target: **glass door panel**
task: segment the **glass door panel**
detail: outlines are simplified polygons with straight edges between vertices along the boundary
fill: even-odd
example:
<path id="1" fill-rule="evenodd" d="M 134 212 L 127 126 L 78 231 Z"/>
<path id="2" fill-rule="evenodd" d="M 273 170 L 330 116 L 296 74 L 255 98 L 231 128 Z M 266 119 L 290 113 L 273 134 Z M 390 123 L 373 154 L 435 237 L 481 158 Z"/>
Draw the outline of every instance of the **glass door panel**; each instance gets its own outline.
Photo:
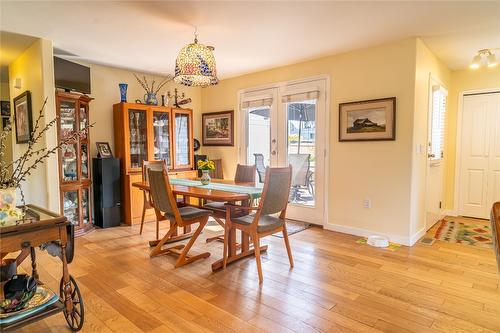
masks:
<path id="1" fill-rule="evenodd" d="M 71 224 L 75 225 L 79 225 L 79 212 L 78 190 L 63 192 L 63 207 L 64 215 Z"/>
<path id="2" fill-rule="evenodd" d="M 82 203 L 81 201 L 82 207 L 82 220 L 84 225 L 89 223 L 90 219 L 90 215 L 89 194 L 89 189 L 87 188 L 83 188 L 82 191 Z"/>
<path id="3" fill-rule="evenodd" d="M 61 138 L 65 138 L 73 134 L 77 128 L 77 124 L 76 103 L 75 101 L 61 100 L 60 103 L 60 120 L 59 118 L 60 134 Z"/>
<path id="4" fill-rule="evenodd" d="M 88 145 L 83 143 L 79 146 L 81 147 L 80 151 L 81 157 L 81 177 L 85 179 L 89 179 L 89 164 Z"/>
<path id="5" fill-rule="evenodd" d="M 70 182 L 78 180 L 77 157 L 77 144 L 66 144 L 61 147 L 61 154 L 62 176 L 62 180 L 65 182 Z"/>
<path id="6" fill-rule="evenodd" d="M 140 168 L 142 165 L 142 161 L 148 160 L 147 127 L 146 110 L 137 110 L 129 109 L 129 120 L 130 152 L 130 164 L 132 168 Z"/>
<path id="7" fill-rule="evenodd" d="M 153 120 L 154 142 L 154 160 L 165 160 L 168 167 L 171 165 L 170 150 L 170 132 L 169 113 L 163 112 L 153 112 Z"/>
<path id="8" fill-rule="evenodd" d="M 79 129 L 82 130 L 87 126 L 88 126 L 88 105 L 86 104 L 80 104 L 79 123 Z M 81 140 L 85 140 L 87 139 L 87 135 L 85 134 L 83 134 L 80 138 Z"/>
<path id="9" fill-rule="evenodd" d="M 257 178 L 261 184 L 264 182 L 265 172 L 265 167 L 270 166 L 271 150 L 271 106 L 262 106 L 264 107 L 251 108 L 247 109 L 246 113 L 247 121 L 247 149 L 246 164 L 251 165 L 256 164 Z"/>
<path id="10" fill-rule="evenodd" d="M 175 156 L 176 166 L 185 166 L 190 165 L 191 161 L 190 146 L 190 135 L 189 131 L 190 125 L 189 123 L 190 119 L 189 115 L 184 113 L 175 113 L 175 139 L 176 145 Z"/>

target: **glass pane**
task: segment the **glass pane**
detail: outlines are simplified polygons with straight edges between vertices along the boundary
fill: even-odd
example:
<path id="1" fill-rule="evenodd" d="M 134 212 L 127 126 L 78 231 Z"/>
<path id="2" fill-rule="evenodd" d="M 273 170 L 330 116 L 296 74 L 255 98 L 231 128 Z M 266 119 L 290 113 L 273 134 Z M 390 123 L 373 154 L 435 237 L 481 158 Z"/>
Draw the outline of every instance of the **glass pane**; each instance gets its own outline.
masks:
<path id="1" fill-rule="evenodd" d="M 129 110 L 130 142 L 130 162 L 132 168 L 138 168 L 142 166 L 142 161 L 146 160 L 148 159 L 147 142 L 147 135 L 146 112 L 141 110 Z"/>
<path id="2" fill-rule="evenodd" d="M 167 165 L 170 165 L 170 145 L 169 128 L 170 126 L 169 121 L 169 117 L 168 113 L 158 112 L 154 112 L 153 115 L 154 142 L 154 154 L 155 160 L 165 160 Z"/>
<path id="3" fill-rule="evenodd" d="M 176 114 L 175 116 L 176 134 L 175 139 L 176 137 L 176 165 L 186 165 L 190 164 L 189 141 L 189 116 L 186 114 Z"/>
<path id="4" fill-rule="evenodd" d="M 81 156 L 81 172 L 82 178 L 87 178 L 89 177 L 88 168 L 88 148 L 87 144 L 81 144 L 81 152 L 80 150 Z"/>
<path id="5" fill-rule="evenodd" d="M 80 106 L 80 110 L 79 119 L 80 125 L 79 129 L 81 130 L 85 128 L 87 126 L 88 120 L 87 108 L 88 106 L 84 104 L 83 104 L 81 105 Z M 86 134 L 85 134 L 80 137 L 84 140 L 88 138 L 87 137 Z"/>
<path id="6" fill-rule="evenodd" d="M 82 189 L 82 216 L 83 224 L 85 224 L 89 223 L 90 219 L 89 208 L 89 189 Z"/>
<path id="7" fill-rule="evenodd" d="M 316 100 L 306 100 L 287 104 L 287 136 L 288 140 L 287 145 L 288 163 L 292 164 L 292 176 L 291 203 L 295 204 L 311 206 L 315 206 L 315 166 L 316 152 L 315 148 L 316 134 Z"/>
<path id="8" fill-rule="evenodd" d="M 66 101 L 62 100 L 60 107 L 60 134 L 62 138 L 64 138 L 72 134 L 77 129 L 76 126 L 77 125 L 76 120 L 76 105 L 74 101 Z"/>
<path id="9" fill-rule="evenodd" d="M 77 144 L 66 144 L 61 147 L 62 164 L 62 168 L 63 176 L 62 174 L 63 181 L 77 181 Z"/>
<path id="10" fill-rule="evenodd" d="M 264 183 L 265 167 L 270 165 L 271 128 L 270 113 L 270 106 L 254 108 L 247 109 L 247 165 L 256 164 L 258 178 L 260 183 Z"/>
<path id="11" fill-rule="evenodd" d="M 63 197 L 64 216 L 68 219 L 69 222 L 75 225 L 79 224 L 78 201 L 78 192 L 76 191 L 71 191 L 69 192 L 64 192 Z"/>

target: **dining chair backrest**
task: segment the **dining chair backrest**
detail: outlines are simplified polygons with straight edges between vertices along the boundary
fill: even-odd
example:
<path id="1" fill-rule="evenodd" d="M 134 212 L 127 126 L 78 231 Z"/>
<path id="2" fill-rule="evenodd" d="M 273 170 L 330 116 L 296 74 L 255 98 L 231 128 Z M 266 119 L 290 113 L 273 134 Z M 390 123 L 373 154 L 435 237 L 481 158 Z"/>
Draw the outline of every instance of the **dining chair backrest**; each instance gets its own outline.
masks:
<path id="1" fill-rule="evenodd" d="M 498 271 L 500 272 L 500 202 L 497 202 L 493 204 L 491 214 L 491 222 L 493 242 L 495 254 L 496 254 L 497 264 Z"/>
<path id="2" fill-rule="evenodd" d="M 235 182 L 250 182 L 255 183 L 255 179 L 256 167 L 255 165 L 246 165 L 238 164 L 236 169 L 235 178 L 234 177 Z"/>
<path id="3" fill-rule="evenodd" d="M 222 163 L 222 159 L 215 159 L 211 160 L 213 161 L 215 166 L 215 170 L 211 170 L 209 173 L 210 177 L 213 178 L 218 179 L 222 179 L 224 178 L 223 173 Z"/>
<path id="4" fill-rule="evenodd" d="M 310 168 L 310 154 L 288 154 L 288 160 L 292 167 L 292 186 L 306 186 L 307 182 L 308 173 Z"/>
<path id="5" fill-rule="evenodd" d="M 264 155 L 260 153 L 254 153 L 255 160 L 255 164 L 259 179 L 260 184 L 261 183 L 264 183 L 265 179 L 266 168 L 264 162 Z"/>
<path id="6" fill-rule="evenodd" d="M 161 212 L 174 216 L 179 216 L 178 209 L 171 188 L 166 170 L 158 170 L 148 169 L 148 174 L 150 190 L 150 194 L 153 202 L 154 208 Z"/>
<path id="7" fill-rule="evenodd" d="M 290 167 L 278 168 L 266 168 L 265 181 L 258 212 L 259 216 L 264 215 L 268 215 L 283 212 L 287 208 L 290 192 L 292 169 L 291 165 Z"/>
<path id="8" fill-rule="evenodd" d="M 143 181 L 148 181 L 148 170 L 163 171 L 161 170 L 166 169 L 166 164 L 164 160 L 154 160 L 150 161 L 143 161 L 142 166 L 142 177 Z"/>

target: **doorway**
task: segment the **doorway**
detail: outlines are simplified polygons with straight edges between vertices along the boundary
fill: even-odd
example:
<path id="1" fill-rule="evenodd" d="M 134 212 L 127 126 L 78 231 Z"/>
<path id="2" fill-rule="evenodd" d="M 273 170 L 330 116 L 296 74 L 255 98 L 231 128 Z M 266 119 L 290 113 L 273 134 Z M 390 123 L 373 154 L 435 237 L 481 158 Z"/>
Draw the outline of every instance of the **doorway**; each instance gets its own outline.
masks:
<path id="1" fill-rule="evenodd" d="M 257 164 L 257 179 L 262 185 L 264 181 L 264 171 L 267 166 L 274 167 L 292 165 L 292 183 L 290 191 L 290 201 L 287 211 L 288 218 L 322 225 L 325 221 L 326 161 L 327 127 L 326 100 L 327 79 L 323 78 L 292 82 L 287 82 L 263 89 L 240 92 L 240 110 L 242 114 L 241 131 L 244 135 L 240 149 L 240 162 L 247 164 Z"/>

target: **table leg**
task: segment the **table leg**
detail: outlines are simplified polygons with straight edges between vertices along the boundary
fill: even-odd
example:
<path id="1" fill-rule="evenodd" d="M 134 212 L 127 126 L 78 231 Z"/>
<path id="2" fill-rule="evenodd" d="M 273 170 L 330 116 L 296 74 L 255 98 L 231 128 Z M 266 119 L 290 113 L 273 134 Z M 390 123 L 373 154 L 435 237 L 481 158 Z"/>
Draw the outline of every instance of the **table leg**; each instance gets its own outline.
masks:
<path id="1" fill-rule="evenodd" d="M 32 274 L 33 278 L 37 281 L 39 280 L 39 276 L 37 271 L 36 258 L 35 248 L 33 247 L 32 246 L 30 250 L 31 252 L 31 256 Z"/>

